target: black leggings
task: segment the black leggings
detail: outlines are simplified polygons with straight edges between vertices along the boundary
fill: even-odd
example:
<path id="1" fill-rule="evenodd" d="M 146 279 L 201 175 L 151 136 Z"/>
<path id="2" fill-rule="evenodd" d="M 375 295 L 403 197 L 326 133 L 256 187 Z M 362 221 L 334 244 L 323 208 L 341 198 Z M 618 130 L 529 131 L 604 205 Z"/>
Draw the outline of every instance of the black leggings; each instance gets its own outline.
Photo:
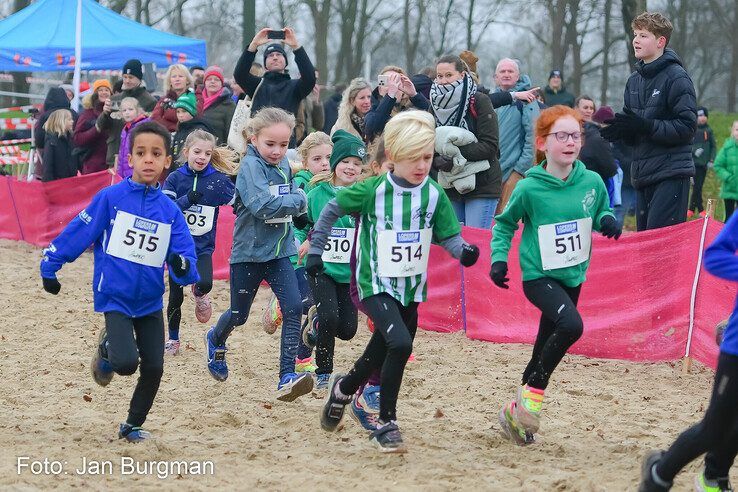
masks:
<path id="1" fill-rule="evenodd" d="M 730 469 L 738 452 L 738 356 L 720 352 L 711 399 L 702 421 L 682 433 L 657 464 L 656 471 L 660 478 L 666 481 L 672 481 L 682 468 L 702 454 L 707 453 L 705 460 L 705 478 L 711 480 L 728 477 Z"/>
<path id="2" fill-rule="evenodd" d="M 385 292 L 362 300 L 369 317 L 374 321 L 375 330 L 363 354 L 356 362 L 353 367 L 340 383 L 340 391 L 346 395 L 351 395 L 367 382 L 373 371 L 381 368 L 381 379 L 380 418 L 384 423 L 396 419 L 396 405 L 405 366 L 412 351 L 412 344 L 417 329 L 418 315 L 418 303 L 413 302 L 406 307 Z"/>
<path id="3" fill-rule="evenodd" d="M 175 282 L 171 276 L 169 278 L 169 296 L 167 308 L 167 315 L 169 334 L 169 339 L 179 339 L 179 333 L 181 318 L 181 309 L 184 299 L 183 287 Z M 213 271 L 212 258 L 211 254 L 206 253 L 198 256 L 197 261 L 197 269 L 201 280 L 194 285 L 198 295 L 203 295 L 208 293 L 212 290 L 213 280 Z"/>
<path id="4" fill-rule="evenodd" d="M 702 212 L 704 209 L 702 191 L 707 171 L 707 167 L 695 166 L 695 171 L 694 182 L 691 195 L 689 209 L 698 213 Z"/>
<path id="5" fill-rule="evenodd" d="M 725 217 L 724 222 L 726 223 L 733 213 L 736 207 L 737 200 L 729 199 L 724 199 Z"/>
<path id="6" fill-rule="evenodd" d="M 543 390 L 547 387 L 551 375 L 568 350 L 581 336 L 583 332 L 583 324 L 582 319 L 576 308 L 582 285 L 573 288 L 564 286 L 554 279 L 544 277 L 539 279 L 523 282 L 523 289 L 527 299 L 541 311 L 538 334 L 534 345 L 532 357 L 523 374 L 522 383 Z"/>
<path id="7" fill-rule="evenodd" d="M 117 311 L 105 312 L 107 336 L 103 353 L 107 352 L 107 357 L 114 371 L 121 375 L 132 375 L 140 367 L 139 378 L 131 399 L 127 423 L 133 426 L 140 426 L 144 423 L 157 393 L 163 372 L 164 328 L 162 310 L 144 316 L 133 318 Z"/>
<path id="8" fill-rule="evenodd" d="M 358 318 L 357 310 L 353 303 L 350 292 L 350 284 L 338 283 L 326 273 L 315 277 L 310 277 L 311 286 L 318 316 L 318 335 L 316 349 L 316 361 L 317 365 L 316 374 L 331 374 L 333 370 L 333 360 L 336 337 L 342 340 L 351 340 L 355 335 L 357 330 Z"/>

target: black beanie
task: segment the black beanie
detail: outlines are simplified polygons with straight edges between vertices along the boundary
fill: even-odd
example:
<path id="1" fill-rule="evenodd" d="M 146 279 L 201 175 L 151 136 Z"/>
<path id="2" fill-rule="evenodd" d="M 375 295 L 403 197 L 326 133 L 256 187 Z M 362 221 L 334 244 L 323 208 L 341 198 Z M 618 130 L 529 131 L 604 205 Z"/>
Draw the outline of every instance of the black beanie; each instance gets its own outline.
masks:
<path id="1" fill-rule="evenodd" d="M 141 61 L 136 59 L 132 59 L 127 61 L 123 67 L 122 72 L 125 75 L 131 75 L 136 77 L 139 79 L 143 79 L 143 72 L 142 65 Z"/>
<path id="2" fill-rule="evenodd" d="M 550 72 L 548 80 L 549 80 L 554 77 L 558 77 L 563 79 L 562 75 L 561 70 L 555 69 Z"/>
<path id="3" fill-rule="evenodd" d="M 266 60 L 268 56 L 272 53 L 277 52 L 281 54 L 285 58 L 285 62 L 287 62 L 287 56 L 285 51 L 281 44 L 275 43 L 268 46 L 267 47 L 264 52 L 264 64 L 266 67 Z"/>
<path id="4" fill-rule="evenodd" d="M 699 116 L 703 116 L 708 117 L 708 112 L 707 108 L 703 106 L 699 106 L 698 108 L 697 106 L 697 115 Z"/>

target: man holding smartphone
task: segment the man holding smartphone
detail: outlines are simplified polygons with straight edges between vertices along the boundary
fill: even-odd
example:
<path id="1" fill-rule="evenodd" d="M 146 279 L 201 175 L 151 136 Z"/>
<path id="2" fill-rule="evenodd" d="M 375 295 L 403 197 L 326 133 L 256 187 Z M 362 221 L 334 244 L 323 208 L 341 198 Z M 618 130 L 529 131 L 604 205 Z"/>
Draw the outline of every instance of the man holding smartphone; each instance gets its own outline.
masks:
<path id="1" fill-rule="evenodd" d="M 288 27 L 281 30 L 273 30 L 266 28 L 259 31 L 239 59 L 234 71 L 234 77 L 237 83 L 252 100 L 251 112 L 254 113 L 264 107 L 277 107 L 297 115 L 300 102 L 310 94 L 316 84 L 315 69 L 304 48 L 299 43 L 293 29 Z M 292 79 L 286 69 L 287 65 L 287 54 L 281 43 L 268 44 L 264 52 L 264 64 L 266 71 L 262 77 L 254 76 L 249 72 L 259 47 L 268 43 L 272 39 L 284 38 L 284 43 L 291 48 L 300 74 L 300 79 Z"/>

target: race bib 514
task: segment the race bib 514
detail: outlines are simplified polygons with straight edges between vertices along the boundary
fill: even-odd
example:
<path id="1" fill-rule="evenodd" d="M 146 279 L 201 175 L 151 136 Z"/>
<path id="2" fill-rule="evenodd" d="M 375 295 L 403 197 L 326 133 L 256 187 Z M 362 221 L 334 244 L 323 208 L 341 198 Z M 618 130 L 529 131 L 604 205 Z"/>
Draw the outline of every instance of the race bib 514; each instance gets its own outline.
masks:
<path id="1" fill-rule="evenodd" d="M 423 273 L 427 270 L 432 234 L 432 229 L 422 229 L 405 231 L 387 230 L 381 231 L 377 242 L 378 256 L 378 274 L 383 277 L 405 277 L 418 275 Z"/>

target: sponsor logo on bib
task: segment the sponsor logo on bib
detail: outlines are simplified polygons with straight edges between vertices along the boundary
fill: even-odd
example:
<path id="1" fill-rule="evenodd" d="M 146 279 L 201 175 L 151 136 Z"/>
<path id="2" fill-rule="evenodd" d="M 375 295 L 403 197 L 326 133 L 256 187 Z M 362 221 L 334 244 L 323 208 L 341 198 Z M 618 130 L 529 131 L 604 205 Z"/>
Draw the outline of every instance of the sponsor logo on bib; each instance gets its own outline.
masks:
<path id="1" fill-rule="evenodd" d="M 133 225 L 134 228 L 151 233 L 156 233 L 158 228 L 158 224 L 141 218 L 136 218 Z"/>
<path id="2" fill-rule="evenodd" d="M 332 228 L 330 236 L 340 238 L 346 238 L 347 236 L 347 229 L 345 228 Z"/>
<path id="3" fill-rule="evenodd" d="M 412 232 L 397 232 L 397 243 L 416 243 L 420 241 L 420 231 L 414 231 Z"/>
<path id="4" fill-rule="evenodd" d="M 577 221 L 572 221 L 574 222 L 563 223 L 555 225 L 556 235 L 561 235 L 570 234 L 578 232 Z"/>

